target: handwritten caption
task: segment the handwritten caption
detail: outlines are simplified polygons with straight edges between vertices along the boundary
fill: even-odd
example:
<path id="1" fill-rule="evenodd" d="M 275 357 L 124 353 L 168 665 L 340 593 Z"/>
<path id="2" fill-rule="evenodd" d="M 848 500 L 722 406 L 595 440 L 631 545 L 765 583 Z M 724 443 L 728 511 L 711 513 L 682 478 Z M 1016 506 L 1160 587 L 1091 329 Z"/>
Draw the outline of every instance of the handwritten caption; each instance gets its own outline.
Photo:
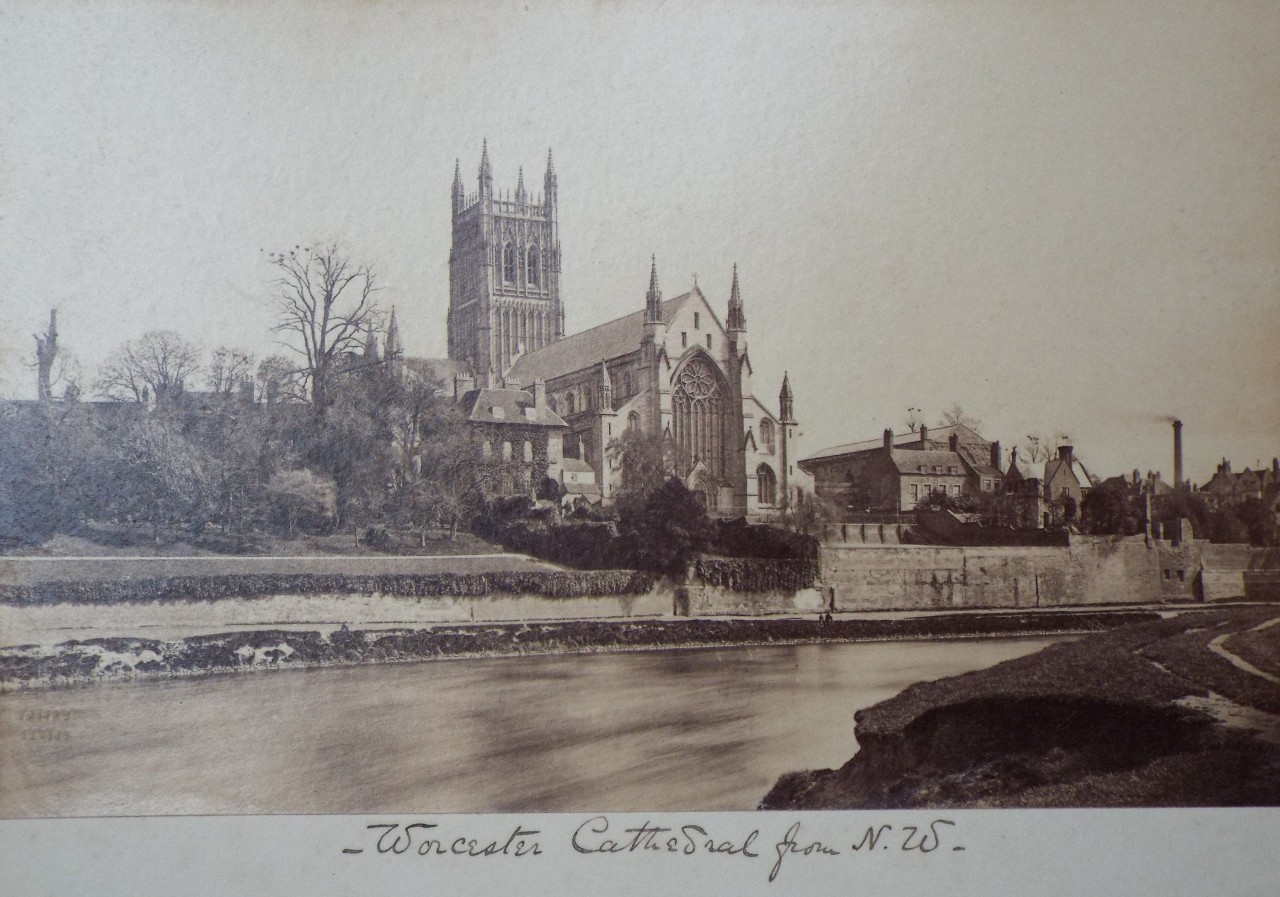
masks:
<path id="1" fill-rule="evenodd" d="M 919 856 L 963 851 L 955 821 L 939 817 L 911 825 L 875 824 L 859 828 L 850 836 L 822 839 L 806 832 L 801 821 L 794 821 L 779 834 L 769 836 L 759 827 L 734 832 L 717 831 L 696 822 L 660 825 L 645 821 L 638 825 L 617 822 L 605 814 L 587 818 L 567 833 L 547 832 L 531 825 L 517 824 L 502 836 L 481 836 L 453 830 L 434 822 L 381 822 L 367 825 L 359 846 L 342 848 L 343 855 L 485 858 L 503 857 L 521 858 L 560 853 L 605 857 L 627 855 L 685 858 L 703 855 L 756 864 L 767 870 L 767 880 L 774 883 L 785 866 L 888 851 Z"/>

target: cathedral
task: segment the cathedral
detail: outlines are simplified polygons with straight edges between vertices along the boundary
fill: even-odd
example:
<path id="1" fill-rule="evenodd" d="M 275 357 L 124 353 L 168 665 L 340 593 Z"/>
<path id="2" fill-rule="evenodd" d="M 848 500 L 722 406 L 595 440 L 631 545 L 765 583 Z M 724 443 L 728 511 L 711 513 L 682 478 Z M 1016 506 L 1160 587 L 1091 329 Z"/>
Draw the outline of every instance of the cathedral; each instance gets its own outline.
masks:
<path id="1" fill-rule="evenodd" d="M 688 292 L 663 300 L 655 258 L 651 260 L 648 288 L 634 313 L 569 336 L 565 335 L 558 222 L 558 182 L 550 151 L 540 196 L 528 194 L 521 169 L 514 192 L 497 193 L 486 143 L 479 166 L 478 191 L 467 194 L 458 164 L 453 179 L 447 361 L 436 369 L 453 376 L 456 396 L 473 406 L 487 403 L 499 408 L 515 392 L 526 397 L 515 404 L 563 424 L 559 450 L 550 452 L 548 461 L 592 469 L 601 499 L 607 502 L 620 476 L 609 445 L 631 427 L 671 439 L 679 476 L 703 498 L 709 511 L 722 516 L 770 517 L 785 509 L 802 473 L 795 470 L 797 427 L 790 384 L 784 375 L 776 413 L 753 393 L 746 310 L 735 265 L 723 319 L 695 282 Z"/>

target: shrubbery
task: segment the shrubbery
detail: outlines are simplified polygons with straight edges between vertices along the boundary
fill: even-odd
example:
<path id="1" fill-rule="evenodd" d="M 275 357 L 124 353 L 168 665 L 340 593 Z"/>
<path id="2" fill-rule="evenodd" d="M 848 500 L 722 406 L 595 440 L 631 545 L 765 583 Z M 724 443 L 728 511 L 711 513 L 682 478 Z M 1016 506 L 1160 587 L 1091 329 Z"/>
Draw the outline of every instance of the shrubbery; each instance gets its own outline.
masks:
<path id="1" fill-rule="evenodd" d="M 55 581 L 28 586 L 0 585 L 0 603 L 23 605 L 62 603 L 107 604 L 122 602 L 162 602 L 201 601 L 280 594 L 380 594 L 413 597 L 443 596 L 456 597 L 479 597 L 491 594 L 531 594 L 554 598 L 643 594 L 653 588 L 653 575 L 629 570 L 602 570 L 594 571 L 504 571 L 476 573 L 398 574 L 376 575 L 322 574 L 243 574 L 206 577 L 159 577 L 133 580 L 77 582 Z"/>
<path id="2" fill-rule="evenodd" d="M 704 558 L 695 561 L 695 571 L 702 580 L 709 585 L 726 588 L 739 592 L 794 591 L 813 587 L 818 575 L 818 562 L 813 559 L 796 560 L 743 558 Z"/>

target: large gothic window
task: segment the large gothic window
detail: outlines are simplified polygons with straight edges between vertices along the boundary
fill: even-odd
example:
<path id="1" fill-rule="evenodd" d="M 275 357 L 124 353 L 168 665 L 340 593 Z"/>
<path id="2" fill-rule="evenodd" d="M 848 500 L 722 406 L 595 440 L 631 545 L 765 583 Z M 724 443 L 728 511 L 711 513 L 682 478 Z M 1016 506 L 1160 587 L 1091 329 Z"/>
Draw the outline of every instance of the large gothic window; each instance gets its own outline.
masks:
<path id="1" fill-rule="evenodd" d="M 762 419 L 759 426 L 760 440 L 760 451 L 771 454 L 775 451 L 775 432 L 773 424 L 769 419 Z"/>
<path id="2" fill-rule="evenodd" d="M 528 250 L 527 255 L 527 274 L 526 279 L 529 286 L 536 287 L 540 285 L 540 254 L 537 245 L 531 245 Z"/>
<path id="3" fill-rule="evenodd" d="M 774 505 L 777 501 L 777 483 L 775 475 L 771 468 L 766 464 L 760 464 L 757 470 L 757 495 L 759 503 L 763 505 Z"/>
<path id="4" fill-rule="evenodd" d="M 514 245 L 510 242 L 504 243 L 502 258 L 502 277 L 504 282 L 510 284 L 514 284 L 516 280 L 517 265 L 516 260 L 516 251 Z"/>
<path id="5" fill-rule="evenodd" d="M 725 468 L 724 453 L 725 405 L 727 398 L 719 373 L 708 359 L 696 354 L 678 371 L 672 394 L 673 418 L 673 436 L 677 452 L 677 462 L 681 475 L 686 475 L 698 461 L 704 463 L 712 476 L 718 480 L 722 477 Z"/>

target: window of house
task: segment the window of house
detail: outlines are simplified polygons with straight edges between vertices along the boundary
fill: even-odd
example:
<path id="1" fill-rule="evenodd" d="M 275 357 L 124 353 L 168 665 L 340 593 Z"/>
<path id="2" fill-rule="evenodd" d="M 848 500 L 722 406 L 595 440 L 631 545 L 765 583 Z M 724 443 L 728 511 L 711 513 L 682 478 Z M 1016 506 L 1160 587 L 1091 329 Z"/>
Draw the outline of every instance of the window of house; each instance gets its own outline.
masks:
<path id="1" fill-rule="evenodd" d="M 688 343 L 687 336 L 687 332 L 681 332 L 681 338 L 682 348 L 687 348 Z"/>
<path id="2" fill-rule="evenodd" d="M 958 485 L 954 485 L 952 488 L 952 494 L 958 496 L 961 492 L 961 487 Z"/>
<path id="3" fill-rule="evenodd" d="M 700 329 L 700 315 L 697 311 L 694 314 L 694 325 L 695 329 Z"/>
<path id="4" fill-rule="evenodd" d="M 919 496 L 919 489 L 918 485 L 913 483 L 909 487 L 909 494 L 911 499 L 917 500 Z"/>
<path id="5" fill-rule="evenodd" d="M 512 456 L 512 446 L 509 440 L 502 443 L 502 459 L 505 461 L 509 461 Z"/>
<path id="6" fill-rule="evenodd" d="M 527 440 L 523 442 L 523 460 L 527 463 L 532 462 L 533 458 L 533 447 L 530 441 Z"/>
<path id="7" fill-rule="evenodd" d="M 921 473 L 928 473 L 927 466 L 924 465 L 920 465 L 918 468 L 918 472 Z"/>

